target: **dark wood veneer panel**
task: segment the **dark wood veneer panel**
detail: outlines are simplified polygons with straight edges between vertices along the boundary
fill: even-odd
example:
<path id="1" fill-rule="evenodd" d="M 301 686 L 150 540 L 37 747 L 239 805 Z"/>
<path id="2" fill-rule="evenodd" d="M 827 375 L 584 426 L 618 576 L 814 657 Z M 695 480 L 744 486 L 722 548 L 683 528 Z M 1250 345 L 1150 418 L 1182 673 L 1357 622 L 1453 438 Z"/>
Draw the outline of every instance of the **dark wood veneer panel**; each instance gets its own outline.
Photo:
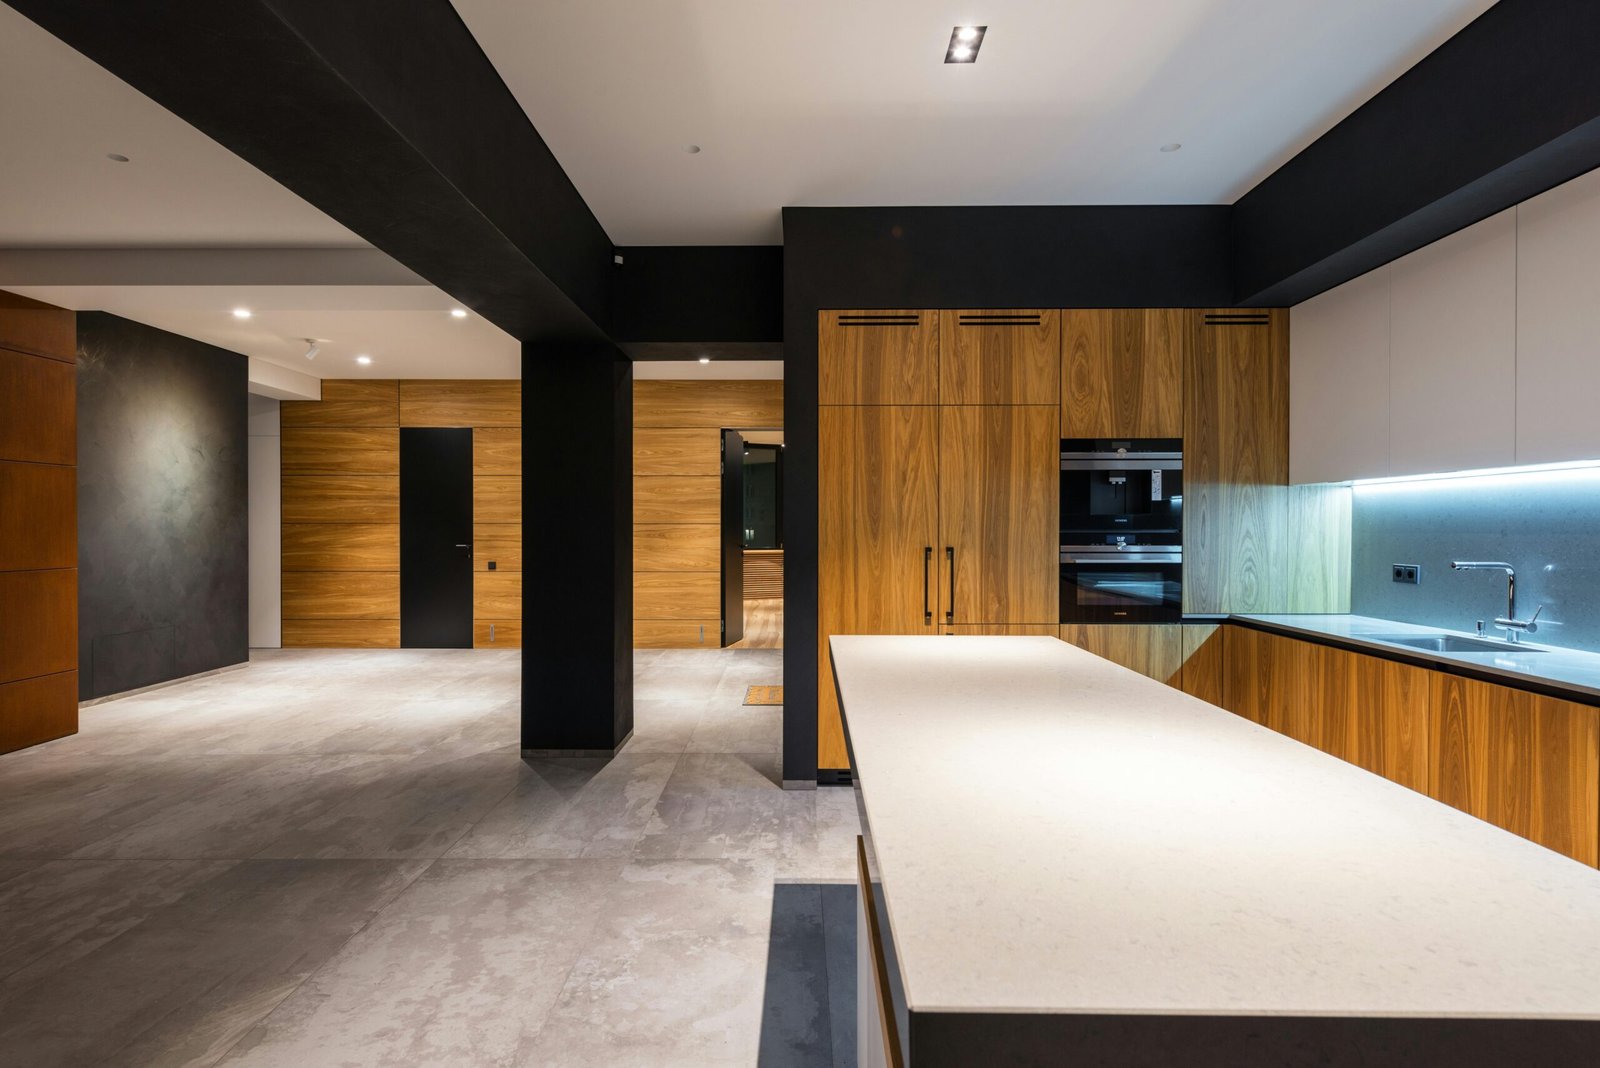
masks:
<path id="1" fill-rule="evenodd" d="M 0 683 L 71 671 L 77 668 L 77 574 L 76 569 L 0 572 L 0 651 Z"/>
<path id="2" fill-rule="evenodd" d="M 0 753 L 5 753 L 76 733 L 78 729 L 78 692 L 77 671 L 71 670 L 0 685 Z"/>
<path id="3" fill-rule="evenodd" d="M 76 568 L 77 564 L 77 516 L 76 473 L 74 467 L 0 461 L 0 571 Z"/>
<path id="4" fill-rule="evenodd" d="M 0 459 L 68 465 L 75 465 L 77 456 L 75 364 L 0 348 Z"/>
<path id="5" fill-rule="evenodd" d="M 76 312 L 0 290 L 0 348 L 30 353 L 69 364 L 76 362 Z"/>

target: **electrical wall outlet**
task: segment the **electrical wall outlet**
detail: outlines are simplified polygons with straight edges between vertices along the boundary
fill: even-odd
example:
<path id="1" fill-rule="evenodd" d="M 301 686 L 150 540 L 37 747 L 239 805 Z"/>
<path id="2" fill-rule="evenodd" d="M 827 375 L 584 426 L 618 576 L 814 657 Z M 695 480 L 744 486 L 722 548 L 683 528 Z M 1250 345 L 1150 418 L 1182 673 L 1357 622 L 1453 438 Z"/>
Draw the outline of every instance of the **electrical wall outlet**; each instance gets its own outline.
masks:
<path id="1" fill-rule="evenodd" d="M 1409 584 L 1418 584 L 1420 580 L 1420 565 L 1400 564 L 1393 564 L 1392 569 L 1392 581 L 1396 583 Z"/>

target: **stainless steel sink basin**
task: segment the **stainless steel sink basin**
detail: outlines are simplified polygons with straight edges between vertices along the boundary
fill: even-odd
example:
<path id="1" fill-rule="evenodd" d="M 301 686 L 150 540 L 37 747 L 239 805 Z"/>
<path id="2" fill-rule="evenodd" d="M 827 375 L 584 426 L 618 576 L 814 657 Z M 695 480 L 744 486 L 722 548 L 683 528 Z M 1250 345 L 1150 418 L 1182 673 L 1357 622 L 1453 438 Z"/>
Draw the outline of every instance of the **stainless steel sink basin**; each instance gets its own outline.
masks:
<path id="1" fill-rule="evenodd" d="M 1448 653 L 1530 653 L 1543 652 L 1541 648 L 1492 640 L 1472 638 L 1448 634 L 1428 635 L 1405 634 L 1401 635 L 1367 635 L 1368 640 L 1398 645 L 1431 652 Z"/>

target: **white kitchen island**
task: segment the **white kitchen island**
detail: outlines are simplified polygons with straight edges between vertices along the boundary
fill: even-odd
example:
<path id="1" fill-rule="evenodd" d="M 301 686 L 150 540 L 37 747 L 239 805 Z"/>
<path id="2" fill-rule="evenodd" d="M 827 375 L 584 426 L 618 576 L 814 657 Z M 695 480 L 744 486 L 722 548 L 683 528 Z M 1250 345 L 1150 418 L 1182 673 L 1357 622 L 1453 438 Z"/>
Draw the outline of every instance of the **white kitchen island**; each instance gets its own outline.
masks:
<path id="1" fill-rule="evenodd" d="M 833 659 L 863 816 L 882 967 L 900 1055 L 915 1068 L 961 1064 L 1228 1065 L 1592 1065 L 1600 1063 L 1600 872 L 1050 637 L 833 637 Z M 860 1026 L 886 1053 L 869 1018 Z"/>

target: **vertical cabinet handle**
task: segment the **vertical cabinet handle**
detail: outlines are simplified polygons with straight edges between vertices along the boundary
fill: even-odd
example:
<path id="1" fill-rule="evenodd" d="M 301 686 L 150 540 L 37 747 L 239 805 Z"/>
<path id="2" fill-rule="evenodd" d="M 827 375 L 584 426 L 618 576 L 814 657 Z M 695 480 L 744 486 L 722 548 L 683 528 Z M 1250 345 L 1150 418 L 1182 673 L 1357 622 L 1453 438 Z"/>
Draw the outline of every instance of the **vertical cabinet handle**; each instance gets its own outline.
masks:
<path id="1" fill-rule="evenodd" d="M 946 555 L 949 572 L 949 599 L 945 615 L 946 624 L 954 624 L 954 605 L 956 589 L 955 559 L 953 546 L 946 546 Z"/>
<path id="2" fill-rule="evenodd" d="M 924 619 L 925 624 L 932 624 L 932 613 L 930 603 L 930 573 L 933 550 L 932 546 L 925 546 L 924 559 L 924 581 L 923 585 Z"/>

